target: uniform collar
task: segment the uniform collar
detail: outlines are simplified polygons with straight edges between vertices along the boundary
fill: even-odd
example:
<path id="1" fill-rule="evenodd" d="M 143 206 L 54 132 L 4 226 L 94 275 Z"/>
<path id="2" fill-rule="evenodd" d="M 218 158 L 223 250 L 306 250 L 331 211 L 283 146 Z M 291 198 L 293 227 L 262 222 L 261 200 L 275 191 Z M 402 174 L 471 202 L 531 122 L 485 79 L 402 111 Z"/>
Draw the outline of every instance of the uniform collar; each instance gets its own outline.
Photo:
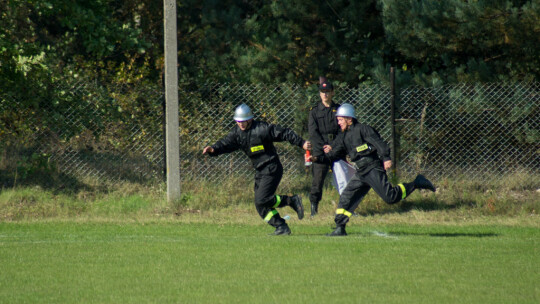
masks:
<path id="1" fill-rule="evenodd" d="M 351 124 L 347 130 L 344 131 L 346 132 L 350 131 L 356 127 L 359 123 L 358 121 L 353 120 L 352 124 Z"/>
<path id="2" fill-rule="evenodd" d="M 327 109 L 329 109 L 333 108 L 337 105 L 332 101 L 329 107 L 326 107 L 321 100 L 318 105 L 318 109 L 320 110 Z"/>

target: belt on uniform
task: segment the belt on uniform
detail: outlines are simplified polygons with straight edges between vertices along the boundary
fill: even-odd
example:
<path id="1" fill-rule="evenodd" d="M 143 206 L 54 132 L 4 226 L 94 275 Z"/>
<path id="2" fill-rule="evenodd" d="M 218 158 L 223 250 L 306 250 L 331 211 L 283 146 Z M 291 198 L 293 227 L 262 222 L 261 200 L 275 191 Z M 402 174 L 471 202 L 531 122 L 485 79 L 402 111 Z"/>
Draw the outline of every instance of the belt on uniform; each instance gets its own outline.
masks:
<path id="1" fill-rule="evenodd" d="M 369 165 L 375 162 L 379 161 L 379 159 L 373 156 L 365 156 L 356 161 L 352 162 L 352 166 L 357 170 L 363 169 L 367 167 Z"/>
<path id="2" fill-rule="evenodd" d="M 273 155 L 268 158 L 256 164 L 254 164 L 255 169 L 259 170 L 260 169 L 261 169 L 268 164 L 269 164 L 277 160 L 279 160 L 274 156 L 276 155 Z"/>

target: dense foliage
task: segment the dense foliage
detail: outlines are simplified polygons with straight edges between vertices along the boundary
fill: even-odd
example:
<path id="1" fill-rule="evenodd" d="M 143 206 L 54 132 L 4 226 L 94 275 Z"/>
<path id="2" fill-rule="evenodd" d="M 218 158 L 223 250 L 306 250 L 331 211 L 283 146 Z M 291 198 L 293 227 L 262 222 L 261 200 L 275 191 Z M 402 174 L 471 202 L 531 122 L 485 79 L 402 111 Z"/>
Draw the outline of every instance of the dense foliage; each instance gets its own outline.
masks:
<path id="1" fill-rule="evenodd" d="M 310 1 L 178 0 L 179 69 L 181 83 L 196 83 L 204 80 L 271 82 L 286 80 L 301 84 L 313 83 L 321 73 L 352 85 L 368 81 L 385 82 L 389 65 L 398 66 L 400 81 L 421 84 L 463 81 L 522 80 L 538 79 L 540 72 L 540 8 L 537 1 L 480 0 L 476 1 L 452 0 L 370 0 L 362 1 L 328 0 Z M 162 2 L 146 0 L 129 1 L 121 0 L 2 0 L 0 4 L 0 86 L 2 90 L 30 96 L 49 90 L 47 85 L 60 75 L 88 74 L 110 82 L 138 83 L 144 80 L 159 83 L 163 66 Z"/>
<path id="2" fill-rule="evenodd" d="M 535 1 L 480 0 L 474 1 L 452 0 L 443 1 L 431 0 L 382 0 L 382 12 L 387 42 L 395 48 L 400 58 L 404 59 L 403 68 L 414 81 L 421 84 L 473 81 L 486 81 L 516 79 L 538 79 L 540 68 L 540 3 Z"/>
<path id="3" fill-rule="evenodd" d="M 340 87 L 356 87 L 362 84 L 387 83 L 390 65 L 395 67 L 398 86 L 402 88 L 408 85 L 437 86 L 449 83 L 498 81 L 523 82 L 540 79 L 540 7 L 539 1 L 511 0 L 366 0 L 362 1 L 328 0 L 303 1 L 221 0 L 177 0 L 179 80 L 182 90 L 195 95 L 209 83 L 289 83 L 305 89 L 307 103 L 316 93 L 314 86 L 320 75 L 326 75 Z M 121 146 L 117 139 L 126 140 L 129 129 L 124 129 L 124 122 L 130 120 L 140 122 L 162 109 L 161 100 L 155 93 L 161 91 L 163 68 L 163 2 L 152 0 L 0 0 L 0 150 L 5 154 L 9 146 L 26 147 L 45 138 L 54 138 L 62 144 L 93 131 L 96 138 L 104 135 L 93 130 L 108 130 L 111 134 L 108 144 L 114 148 Z M 538 136 L 536 125 L 522 124 L 522 118 L 533 117 L 538 113 L 537 95 L 532 94 L 522 98 L 527 103 L 513 123 L 523 125 L 516 136 L 516 142 L 534 143 Z M 180 107 L 181 115 L 188 117 L 194 113 L 193 109 L 205 109 L 209 100 L 203 98 L 190 108 Z M 298 111 L 305 114 L 306 104 L 298 103 Z M 141 126 L 145 134 L 155 131 Z M 0 166 L 8 162 L 3 156 Z M 88 94 L 88 87 L 96 88 Z M 454 111 L 458 118 L 463 113 Z M 436 104 L 441 110 L 445 104 Z M 184 125 L 184 132 L 191 130 Z"/>

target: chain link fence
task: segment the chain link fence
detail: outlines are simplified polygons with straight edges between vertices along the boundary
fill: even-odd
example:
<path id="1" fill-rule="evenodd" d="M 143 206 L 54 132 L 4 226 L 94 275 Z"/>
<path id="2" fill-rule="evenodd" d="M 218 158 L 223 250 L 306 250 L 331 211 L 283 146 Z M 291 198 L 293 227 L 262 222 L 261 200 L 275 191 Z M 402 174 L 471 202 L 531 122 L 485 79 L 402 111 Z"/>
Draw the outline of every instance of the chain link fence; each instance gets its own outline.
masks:
<path id="1" fill-rule="evenodd" d="M 52 187 L 68 187 L 84 178 L 112 181 L 124 180 L 138 182 L 143 182 L 163 178 L 163 123 L 162 92 L 158 89 L 152 89 L 116 86 L 103 87 L 96 82 L 80 80 L 67 82 L 46 92 L 42 95 L 22 100 L 6 94 L 0 95 L 0 136 L 1 140 L 0 183 L 4 186 L 11 186 L 26 182 L 31 183 L 47 184 Z M 58 176 L 57 180 L 50 180 L 51 176 Z"/>
<path id="2" fill-rule="evenodd" d="M 397 123 L 399 138 L 398 158 L 400 170 L 405 173 L 425 171 L 429 176 L 441 178 L 446 177 L 463 178 L 471 180 L 484 180 L 506 175 L 534 174 L 538 176 L 540 164 L 540 82 L 505 84 L 498 83 L 482 84 L 464 84 L 448 85 L 438 88 L 429 88 L 413 87 L 402 90 L 400 94 L 399 117 Z"/>
<path id="3" fill-rule="evenodd" d="M 53 88 L 48 96 L 33 98 L 32 103 L 8 93 L 0 93 L 0 182 L 5 188 L 48 170 L 60 174 L 59 183 L 87 178 L 116 181 L 123 180 L 143 182 L 164 180 L 164 98 L 160 87 L 105 87 L 91 81 L 70 81 Z M 406 177 L 422 172 L 435 179 L 449 177 L 483 180 L 497 176 L 524 172 L 538 176 L 540 165 L 540 83 L 523 83 L 459 84 L 433 88 L 409 87 L 400 91 L 397 98 L 396 133 L 398 175 Z M 218 182 L 232 176 L 252 176 L 254 172 L 247 157 L 240 152 L 214 157 L 202 156 L 202 149 L 226 135 L 236 125 L 232 118 L 235 107 L 242 103 L 248 104 L 258 119 L 288 127 L 307 139 L 307 117 L 309 109 L 319 101 L 316 87 L 304 88 L 289 84 L 272 85 L 252 84 L 203 84 L 182 88 L 179 94 L 181 180 L 206 180 Z M 334 100 L 339 103 L 349 102 L 355 106 L 360 121 L 378 129 L 382 137 L 392 144 L 391 123 L 390 88 L 381 84 L 355 88 L 337 86 Z M 276 143 L 285 170 L 284 182 L 306 173 L 301 149 L 286 143 Z"/>
<path id="4" fill-rule="evenodd" d="M 309 109 L 319 101 L 317 90 L 311 93 L 294 85 L 282 85 L 270 87 L 261 85 L 230 84 L 206 85 L 203 90 L 184 95 L 185 99 L 182 101 L 180 122 L 181 128 L 181 152 L 182 176 L 187 178 L 198 179 L 202 178 L 217 181 L 234 174 L 253 175 L 254 171 L 248 158 L 238 151 L 231 154 L 214 157 L 203 156 L 201 152 L 204 147 L 223 137 L 236 125 L 232 117 L 235 107 L 242 103 L 248 104 L 252 109 L 256 119 L 262 120 L 290 128 L 303 137 L 308 140 L 307 120 Z M 386 118 L 382 115 L 386 108 L 389 94 L 382 87 L 375 86 L 359 89 L 353 89 L 343 88 L 336 98 L 344 102 L 353 102 L 362 98 L 369 100 L 369 110 L 364 112 L 371 122 L 378 126 L 384 126 Z M 294 178 L 305 172 L 303 150 L 286 142 L 275 144 L 284 167 L 284 181 L 290 178 Z"/>

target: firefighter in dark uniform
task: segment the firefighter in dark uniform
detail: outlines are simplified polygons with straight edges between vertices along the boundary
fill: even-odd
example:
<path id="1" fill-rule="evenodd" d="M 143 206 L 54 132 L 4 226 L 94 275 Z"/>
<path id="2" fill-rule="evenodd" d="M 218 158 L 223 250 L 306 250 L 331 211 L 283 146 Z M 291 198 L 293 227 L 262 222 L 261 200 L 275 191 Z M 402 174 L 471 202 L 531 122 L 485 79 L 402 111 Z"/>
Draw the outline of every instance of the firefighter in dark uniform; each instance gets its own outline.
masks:
<path id="1" fill-rule="evenodd" d="M 356 172 L 347 185 L 340 198 L 335 217 L 336 229 L 328 236 L 343 236 L 347 235 L 345 227 L 356 207 L 371 188 L 388 204 L 395 204 L 408 196 L 416 189 L 426 189 L 436 192 L 433 184 L 422 175 L 418 175 L 413 182 L 399 184 L 395 187 L 390 184 L 385 171 L 390 168 L 392 164 L 389 147 L 382 139 L 376 130 L 369 126 L 358 122 L 351 104 L 346 103 L 339 107 L 336 114 L 339 126 L 342 131 L 334 142 L 334 146 L 325 149 L 326 154 L 319 157 L 311 157 L 314 162 L 330 163 L 334 159 L 348 155 L 354 164 Z"/>
<path id="2" fill-rule="evenodd" d="M 281 208 L 289 205 L 297 214 L 299 219 L 304 218 L 304 210 L 300 196 L 274 195 L 283 175 L 283 168 L 273 142 L 287 141 L 291 144 L 307 150 L 311 147 L 310 142 L 304 140 L 290 129 L 262 121 L 254 120 L 251 110 L 246 104 L 242 104 L 235 109 L 234 119 L 238 124 L 222 139 L 217 141 L 214 145 L 205 147 L 203 153 L 212 156 L 228 153 L 241 149 L 249 158 L 256 171 L 254 188 L 255 194 L 255 206 L 262 219 L 275 228 L 274 235 L 290 235 L 291 231 L 285 220 L 281 218 L 276 208 Z"/>
<path id="3" fill-rule="evenodd" d="M 308 121 L 308 128 L 312 149 L 312 155 L 318 157 L 324 154 L 323 147 L 326 145 L 330 145 L 337 135 L 339 131 L 339 127 L 335 116 L 337 109 L 340 105 L 333 102 L 332 98 L 334 94 L 334 90 L 333 86 L 330 82 L 323 78 L 319 86 L 319 92 L 321 100 L 318 104 L 310 109 Z M 318 212 L 318 206 L 322 197 L 324 182 L 329 170 L 331 164 L 323 163 L 312 163 L 312 183 L 309 197 L 311 205 L 311 216 L 315 216 Z"/>

